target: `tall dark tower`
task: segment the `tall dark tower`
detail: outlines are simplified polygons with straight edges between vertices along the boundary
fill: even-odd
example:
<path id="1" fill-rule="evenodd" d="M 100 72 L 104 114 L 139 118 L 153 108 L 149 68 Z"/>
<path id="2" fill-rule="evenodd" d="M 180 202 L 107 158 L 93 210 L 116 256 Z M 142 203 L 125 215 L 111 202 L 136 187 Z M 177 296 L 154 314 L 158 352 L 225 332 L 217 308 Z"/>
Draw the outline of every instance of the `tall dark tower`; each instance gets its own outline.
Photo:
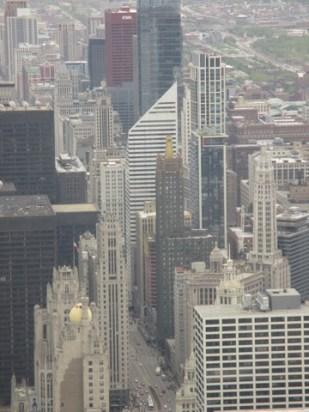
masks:
<path id="1" fill-rule="evenodd" d="M 88 63 L 90 82 L 90 88 L 92 89 L 96 87 L 100 87 L 101 82 L 105 79 L 105 67 L 104 63 L 105 59 L 105 39 L 97 38 L 90 38 L 88 44 Z"/>
<path id="2" fill-rule="evenodd" d="M 138 20 L 138 67 L 139 89 L 139 111 L 141 116 L 146 111 L 165 93 L 175 80 L 177 71 L 181 67 L 182 59 L 182 36 L 181 23 L 180 0 L 138 0 L 137 4 Z"/>
<path id="3" fill-rule="evenodd" d="M 178 156 L 174 156 L 172 142 L 171 138 L 167 138 L 166 151 L 165 156 L 159 156 L 157 161 L 156 182 L 156 242 L 157 266 L 158 304 L 158 334 L 163 339 L 169 336 L 169 332 L 172 328 L 170 324 L 173 317 L 173 308 L 171 295 L 173 294 L 173 277 L 167 272 L 169 256 L 170 251 L 168 247 L 168 241 L 170 237 L 182 237 L 184 232 L 184 183 L 182 159 Z"/>
<path id="4" fill-rule="evenodd" d="M 56 250 L 56 217 L 47 196 L 0 196 L 0 403 L 10 403 L 10 390 L 12 374 L 15 374 L 18 383 L 24 377 L 29 384 L 33 384 L 34 320 L 34 308 L 35 304 L 44 305 L 46 301 L 46 289 L 48 282 L 51 282 Z"/>
<path id="5" fill-rule="evenodd" d="M 43 194 L 48 195 L 51 201 L 55 201 L 56 188 L 55 153 L 54 130 L 54 115 L 53 111 L 47 108 L 35 107 L 16 107 L 13 105 L 0 107 L 0 180 L 9 181 L 15 183 L 17 194 L 26 195 L 30 195 Z"/>

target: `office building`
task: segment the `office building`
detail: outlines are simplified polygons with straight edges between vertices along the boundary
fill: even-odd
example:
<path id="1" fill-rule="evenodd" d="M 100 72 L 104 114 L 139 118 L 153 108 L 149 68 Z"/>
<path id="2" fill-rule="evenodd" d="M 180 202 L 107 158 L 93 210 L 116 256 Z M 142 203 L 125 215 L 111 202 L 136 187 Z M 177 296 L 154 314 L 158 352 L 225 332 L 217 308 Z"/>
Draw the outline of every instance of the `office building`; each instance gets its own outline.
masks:
<path id="1" fill-rule="evenodd" d="M 133 49 L 134 37 L 137 31 L 137 19 L 136 10 L 127 6 L 123 6 L 118 9 L 105 11 L 106 50 L 106 83 L 111 96 L 114 110 L 118 112 L 123 128 L 125 135 L 135 122 L 134 110 L 134 96 L 133 73 L 133 64 L 134 54 Z"/>
<path id="2" fill-rule="evenodd" d="M 109 360 L 110 384 L 110 402 L 112 408 L 121 408 L 128 404 L 129 389 L 128 374 L 128 327 L 129 323 L 128 314 L 128 278 L 124 253 L 124 240 L 119 223 L 115 219 L 112 215 L 106 215 L 103 222 L 98 223 L 97 230 L 99 265 L 97 277 L 98 304 L 101 333 L 104 334 L 104 346 L 108 348 Z"/>
<path id="3" fill-rule="evenodd" d="M 184 232 L 184 180 L 182 159 L 178 156 L 174 156 L 173 145 L 172 138 L 166 138 L 166 147 L 164 155 L 159 155 L 157 159 L 156 176 L 156 241 L 157 283 L 160 287 L 157 292 L 158 302 L 157 306 L 158 318 L 158 330 L 163 336 L 163 324 L 165 324 L 167 319 L 171 317 L 167 309 L 170 305 L 170 301 L 174 286 L 173 277 L 167 271 L 167 255 L 168 251 L 167 244 L 170 237 L 183 236 Z M 170 308 L 172 313 L 174 308 Z"/>
<path id="4" fill-rule="evenodd" d="M 176 371 L 181 376 L 184 368 L 192 353 L 193 323 L 193 308 L 197 305 L 211 305 L 218 304 L 222 305 L 241 304 L 245 294 L 249 294 L 255 298 L 259 292 L 265 291 L 265 275 L 261 272 L 251 272 L 246 268 L 230 259 L 231 258 L 222 260 L 222 251 L 215 246 L 210 255 L 210 265 L 206 268 L 205 262 L 194 262 L 188 267 L 179 266 L 175 268 L 174 299 L 175 311 L 175 346 L 176 364 L 180 368 Z"/>
<path id="5" fill-rule="evenodd" d="M 104 92 L 103 97 L 99 98 L 96 105 L 95 116 L 95 122 L 96 126 L 95 133 L 95 149 L 100 150 L 107 149 L 113 146 L 114 140 L 114 126 L 113 109 L 111 99 L 109 95 Z"/>
<path id="6" fill-rule="evenodd" d="M 303 299 L 307 299 L 309 295 L 309 274 L 308 270 L 309 266 L 309 214 L 301 212 L 299 209 L 291 207 L 290 209 L 277 216 L 277 225 L 278 247 L 282 252 L 284 256 L 288 259 L 290 269 L 291 287 L 295 288 L 301 295 Z"/>
<path id="7" fill-rule="evenodd" d="M 282 290 L 274 289 L 258 296 L 255 307 L 246 304 L 244 308 L 238 305 L 230 305 L 198 306 L 194 307 L 194 345 L 196 396 L 196 411 L 202 412 L 209 412 L 229 410 L 241 410 L 302 408 L 309 407 L 308 384 L 309 377 L 306 371 L 309 363 L 308 349 L 309 323 L 309 305 L 301 305 L 300 294 L 294 289 L 286 289 Z"/>
<path id="8" fill-rule="evenodd" d="M 138 0 L 137 5 L 138 22 L 137 37 L 138 71 L 139 87 L 139 114 L 142 115 L 163 96 L 176 80 L 177 74 L 181 67 L 182 61 L 182 38 L 180 0 L 163 0 L 159 1 L 145 0 Z"/>
<path id="9" fill-rule="evenodd" d="M 261 151 L 260 155 L 255 162 L 253 208 L 253 215 L 254 219 L 253 226 L 253 248 L 249 255 L 248 259 L 255 271 L 267 271 L 269 275 L 269 279 L 266 286 L 272 288 L 286 288 L 290 286 L 290 271 L 287 258 L 282 256 L 282 252 L 278 249 L 277 242 L 276 200 L 276 188 L 274 180 L 272 161 L 270 152 L 264 147 Z"/>
<path id="10" fill-rule="evenodd" d="M 116 86 L 120 86 L 124 83 L 133 81 L 133 37 L 136 33 L 137 27 L 137 20 L 136 11 L 127 6 L 123 6 L 116 10 L 105 10 L 106 52 L 106 83 L 108 87 Z"/>
<path id="11" fill-rule="evenodd" d="M 48 195 L 51 201 L 55 200 L 56 189 L 55 182 L 55 160 L 54 137 L 54 114 L 51 109 L 42 107 L 16 107 L 13 103 L 9 106 L 4 106 L 0 108 L 0 175 L 3 180 L 14 182 L 18 194 L 44 194 Z"/>
<path id="12" fill-rule="evenodd" d="M 88 42 L 88 66 L 90 82 L 90 88 L 92 89 L 96 87 L 100 87 L 101 83 L 105 78 L 105 40 L 100 38 L 90 38 Z"/>
<path id="13" fill-rule="evenodd" d="M 210 129 L 211 133 L 220 135 L 225 134 L 225 102 L 226 98 L 225 83 L 225 67 L 220 56 L 212 55 L 202 51 L 192 53 L 192 60 L 190 66 L 191 110 L 192 130 L 199 130 Z"/>
<path id="14" fill-rule="evenodd" d="M 13 373 L 19 383 L 24 377 L 29 384 L 33 384 L 33 333 L 34 329 L 33 308 L 35 304 L 44 305 L 46 301 L 46 287 L 52 278 L 52 273 L 56 255 L 56 224 L 55 215 L 47 196 L 0 196 L 0 271 L 1 275 L 0 288 L 0 396 L 1 402 L 8 403 L 10 399 L 10 384 Z"/>
<path id="15" fill-rule="evenodd" d="M 102 216 L 113 215 L 116 221 L 119 223 L 123 236 L 125 236 L 126 230 L 125 219 L 126 215 L 125 204 L 125 159 L 117 158 L 119 159 L 114 159 L 110 158 L 100 163 L 100 173 L 101 195 L 101 206 L 100 211 Z"/>
<path id="16" fill-rule="evenodd" d="M 166 93 L 147 111 L 129 131 L 127 150 L 128 181 L 127 190 L 127 200 L 128 216 L 127 223 L 130 229 L 130 240 L 134 246 L 136 239 L 136 214 L 144 209 L 145 202 L 155 200 L 156 192 L 156 166 L 157 156 L 165 152 L 166 137 L 171 136 L 175 153 L 177 153 L 178 143 L 178 124 L 177 85 L 175 82 Z"/>
<path id="17" fill-rule="evenodd" d="M 156 222 L 155 201 L 145 202 L 144 210 L 137 213 L 136 222 L 136 274 L 135 283 L 137 287 L 138 295 L 135 300 L 135 309 L 141 320 L 143 320 L 147 309 L 146 302 L 146 295 L 151 289 L 151 282 L 147 282 L 146 273 L 146 259 L 149 254 L 149 248 L 146 246 L 150 238 L 154 240 L 155 238 Z"/>
<path id="18" fill-rule="evenodd" d="M 217 295 L 217 288 L 220 282 L 223 278 L 223 272 L 216 273 L 207 269 L 204 261 L 191 263 L 191 268 L 186 268 L 179 266 L 175 268 L 174 293 L 175 332 L 175 349 L 176 365 L 178 366 L 177 373 L 182 382 L 182 376 L 186 362 L 190 358 L 192 351 L 193 323 L 193 308 L 197 305 L 212 305 L 216 303 Z"/>
<path id="19" fill-rule="evenodd" d="M 56 216 L 56 226 L 57 248 L 57 265 L 75 266 L 78 261 L 78 247 L 77 247 L 80 236 L 86 232 L 89 232 L 95 234 L 97 224 L 99 216 L 99 212 L 95 205 L 90 203 L 81 203 L 77 204 L 57 204 L 51 205 Z"/>
<path id="20" fill-rule="evenodd" d="M 72 157 L 67 154 L 60 154 L 56 159 L 56 166 L 57 188 L 57 198 L 56 203 L 61 204 L 71 204 L 86 203 L 87 197 L 87 190 L 86 169 L 83 164 L 78 157 Z"/>
<path id="21" fill-rule="evenodd" d="M 8 32 L 8 18 L 11 17 L 16 17 L 17 15 L 17 11 L 18 9 L 27 8 L 27 1 L 23 0 L 8 0 L 5 2 L 4 11 L 4 34 L 3 38 L 4 44 L 4 62 L 3 67 L 5 67 L 5 73 L 7 78 L 11 78 L 8 70 L 9 59 L 8 38 L 9 37 Z"/>
<path id="22" fill-rule="evenodd" d="M 6 20 L 7 36 L 8 64 L 8 71 L 10 80 L 15 81 L 16 76 L 15 53 L 16 49 L 20 43 L 27 43 L 35 45 L 38 44 L 38 38 L 37 19 L 33 17 L 33 13 L 30 9 L 26 8 L 20 8 L 22 9 L 17 9 L 16 16 L 8 16 Z"/>
<path id="23" fill-rule="evenodd" d="M 77 40 L 77 33 L 76 28 L 74 23 L 60 23 L 58 26 L 58 42 L 60 50 L 60 54 L 63 61 L 70 61 L 78 59 Z"/>
<path id="24" fill-rule="evenodd" d="M 163 272 L 166 278 L 164 281 L 164 289 L 158 282 L 157 297 L 157 309 L 158 313 L 157 320 L 157 333 L 160 344 L 164 345 L 166 340 L 174 337 L 174 328 L 175 324 L 174 315 L 174 289 L 175 267 L 181 266 L 185 267 L 190 265 L 193 262 L 198 262 L 205 261 L 208 265 L 210 254 L 214 247 L 214 238 L 209 234 L 207 230 L 188 230 L 180 236 L 172 236 L 167 238 L 165 242 L 165 250 L 162 258 L 164 264 L 159 266 L 157 261 L 157 282 L 159 281 L 158 270 Z"/>
<path id="25" fill-rule="evenodd" d="M 195 140 L 195 157 L 193 157 L 192 170 L 197 169 L 194 178 L 198 182 L 192 185 L 192 189 L 198 189 L 197 195 L 192 192 L 192 199 L 197 198 L 195 214 L 198 216 L 198 223 L 200 228 L 208 229 L 211 234 L 216 237 L 220 247 L 224 248 L 227 244 L 227 170 L 226 153 L 227 135 L 219 135 L 209 134 L 207 131 L 193 132 L 193 133 L 192 139 Z"/>
<path id="26" fill-rule="evenodd" d="M 47 286 L 47 303 L 46 308 L 36 305 L 34 309 L 34 346 L 35 386 L 38 406 L 38 410 L 75 412 L 109 411 L 109 370 L 107 353 L 99 327 L 98 312 L 94 303 L 90 304 L 84 290 L 80 287 L 77 270 L 65 266 L 54 269 L 52 283 Z"/>

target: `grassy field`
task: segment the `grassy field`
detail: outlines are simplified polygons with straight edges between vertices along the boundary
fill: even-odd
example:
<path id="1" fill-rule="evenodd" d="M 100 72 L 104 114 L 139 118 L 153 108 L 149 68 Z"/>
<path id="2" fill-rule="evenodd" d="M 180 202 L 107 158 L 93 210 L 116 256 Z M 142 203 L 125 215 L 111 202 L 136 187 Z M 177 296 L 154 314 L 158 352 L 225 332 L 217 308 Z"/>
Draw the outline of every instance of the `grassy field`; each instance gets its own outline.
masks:
<path id="1" fill-rule="evenodd" d="M 299 37 L 289 37 L 285 35 L 282 35 L 278 37 L 269 37 L 262 39 L 257 40 L 252 46 L 257 50 L 275 57 L 282 61 L 299 63 L 303 64 L 309 61 L 309 36 Z"/>

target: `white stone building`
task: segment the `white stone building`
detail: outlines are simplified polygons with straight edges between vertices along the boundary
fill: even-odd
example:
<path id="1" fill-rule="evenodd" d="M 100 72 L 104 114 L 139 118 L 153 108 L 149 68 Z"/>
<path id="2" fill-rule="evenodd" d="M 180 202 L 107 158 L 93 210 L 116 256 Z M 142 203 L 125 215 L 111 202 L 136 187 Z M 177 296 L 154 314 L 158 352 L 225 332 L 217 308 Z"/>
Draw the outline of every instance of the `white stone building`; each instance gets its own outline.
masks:
<path id="1" fill-rule="evenodd" d="M 286 288 L 290 286 L 290 272 L 287 258 L 282 256 L 282 252 L 278 249 L 277 242 L 276 200 L 276 187 L 274 179 L 273 168 L 271 154 L 265 147 L 263 147 L 255 163 L 255 168 L 253 185 L 254 189 L 253 202 L 253 215 L 254 219 L 253 230 L 253 249 L 249 256 L 249 262 L 252 264 L 255 271 L 265 271 L 269 273 L 269 280 L 265 287 L 274 288 Z"/>
<path id="2" fill-rule="evenodd" d="M 309 305 L 301 305 L 300 294 L 295 289 L 267 290 L 265 295 L 261 295 L 256 306 L 244 308 L 238 305 L 195 306 L 194 311 L 194 337 L 196 412 L 209 412 L 229 410 L 241 410 L 303 408 L 309 408 L 309 398 L 308 394 L 309 378 L 308 372 L 309 364 Z"/>
<path id="3" fill-rule="evenodd" d="M 38 408 L 41 412 L 109 412 L 109 370 L 108 359 L 103 337 L 100 333 L 97 310 L 94 304 L 88 305 L 88 299 L 81 294 L 77 271 L 67 267 L 62 267 L 54 270 L 52 285 L 47 287 L 47 305 L 46 309 L 36 306 L 34 311 L 35 325 L 35 350 L 34 357 L 35 379 L 35 387 L 37 396 Z"/>
<path id="4" fill-rule="evenodd" d="M 111 403 L 119 405 L 127 405 L 129 385 L 128 378 L 128 328 L 129 324 L 128 313 L 128 275 L 126 267 L 124 245 L 124 240 L 120 225 L 113 215 L 106 215 L 102 221 L 98 224 L 97 229 L 98 252 L 99 264 L 96 287 L 98 296 L 98 306 L 101 332 L 104 337 L 104 346 L 108 348 L 109 358 L 110 386 L 111 394 Z"/>

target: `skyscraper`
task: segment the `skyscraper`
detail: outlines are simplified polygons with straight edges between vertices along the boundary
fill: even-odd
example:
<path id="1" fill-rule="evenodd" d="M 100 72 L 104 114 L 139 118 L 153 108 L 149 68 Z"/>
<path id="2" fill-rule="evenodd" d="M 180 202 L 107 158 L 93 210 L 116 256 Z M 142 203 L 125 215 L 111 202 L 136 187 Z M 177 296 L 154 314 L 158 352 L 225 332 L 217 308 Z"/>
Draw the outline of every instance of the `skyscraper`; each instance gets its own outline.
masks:
<path id="1" fill-rule="evenodd" d="M 97 230 L 99 265 L 97 277 L 97 286 L 98 302 L 100 325 L 104 340 L 105 347 L 108 348 L 109 358 L 110 382 L 110 401 L 112 407 L 119 407 L 127 405 L 129 385 L 128 378 L 128 299 L 127 276 L 126 265 L 124 255 L 124 240 L 119 223 L 116 220 L 113 215 L 106 215 L 103 221 L 98 225 Z"/>
<path id="2" fill-rule="evenodd" d="M 287 258 L 282 256 L 282 252 L 278 249 L 277 242 L 276 200 L 276 186 L 274 180 L 273 168 L 271 154 L 266 147 L 262 147 L 260 156 L 256 158 L 255 163 L 254 184 L 253 207 L 254 222 L 253 227 L 253 249 L 249 256 L 249 260 L 252 264 L 255 270 L 263 270 L 269 272 L 269 278 L 267 287 L 276 288 L 286 288 L 290 286 L 290 272 Z"/>
<path id="3" fill-rule="evenodd" d="M 10 397 L 10 382 L 13 372 L 18 382 L 24 378 L 31 384 L 33 380 L 33 344 L 34 330 L 33 309 L 35 304 L 44 305 L 46 301 L 46 284 L 51 281 L 56 254 L 56 221 L 55 215 L 47 196 L 1 196 L 0 201 L 0 334 L 0 401 L 8 402 Z"/>
<path id="4" fill-rule="evenodd" d="M 101 209 L 100 211 L 103 217 L 107 215 L 113 215 L 120 226 L 122 234 L 124 237 L 126 229 L 125 224 L 126 211 L 125 208 L 125 159 L 114 159 L 110 158 L 100 163 L 101 202 Z"/>
<path id="5" fill-rule="evenodd" d="M 95 149 L 100 150 L 109 148 L 113 145 L 114 137 L 113 109 L 110 96 L 105 93 L 102 97 L 98 99 L 96 107 L 95 116 L 96 129 L 95 130 Z"/>
<path id="6" fill-rule="evenodd" d="M 157 156 L 165 152 L 166 136 L 172 137 L 173 147 L 176 152 L 178 146 L 177 85 L 175 82 L 166 93 L 146 112 L 130 130 L 128 135 L 127 158 L 128 166 L 127 205 L 128 215 L 127 224 L 129 224 L 131 242 L 134 244 L 136 239 L 136 212 L 144 210 L 144 202 L 155 200 L 156 192 L 156 166 Z"/>
<path id="7" fill-rule="evenodd" d="M 76 28 L 74 23 L 62 23 L 58 25 L 58 41 L 60 49 L 61 58 L 65 61 L 71 60 L 75 60 L 77 57 L 77 35 Z"/>
<path id="8" fill-rule="evenodd" d="M 140 115 L 144 114 L 171 86 L 176 79 L 177 69 L 180 69 L 182 62 L 182 38 L 180 4 L 180 0 L 138 0 L 137 4 L 138 18 L 138 65 L 139 87 L 139 109 Z"/>
<path id="9" fill-rule="evenodd" d="M 168 308 L 172 309 L 170 303 L 172 292 L 174 287 L 173 282 L 173 277 L 167 272 L 168 260 L 168 239 L 171 237 L 179 237 L 183 236 L 184 230 L 184 180 L 182 159 L 178 156 L 174 156 L 172 139 L 167 137 L 165 155 L 158 156 L 157 160 L 156 175 L 156 248 L 157 278 L 158 292 L 157 290 L 158 302 L 157 308 L 158 314 L 158 327 L 160 335 L 168 335 L 166 326 L 171 316 L 168 312 Z"/>
<path id="10" fill-rule="evenodd" d="M 12 105 L 0 108 L 0 177 L 7 181 L 11 181 L 15 184 L 18 194 L 44 194 L 48 195 L 51 201 L 55 201 L 56 188 L 55 183 L 55 159 L 54 136 L 54 112 L 48 108 L 30 107 L 16 107 Z"/>
<path id="11" fill-rule="evenodd" d="M 90 82 L 90 88 L 92 89 L 100 86 L 101 82 L 105 79 L 105 40 L 100 38 L 90 38 L 88 44 L 88 66 Z"/>
<path id="12" fill-rule="evenodd" d="M 300 209 L 291 207 L 290 209 L 277 216 L 278 238 L 278 247 L 282 250 L 283 254 L 288 260 L 290 268 L 291 286 L 297 290 L 301 295 L 303 299 L 308 299 L 309 295 L 309 214 L 301 212 Z"/>
<path id="13" fill-rule="evenodd" d="M 108 87 L 113 86 L 121 86 L 124 82 L 133 82 L 133 37 L 136 33 L 137 28 L 136 15 L 136 11 L 127 6 L 119 8 L 118 10 L 106 10 L 105 13 L 106 49 L 106 82 Z"/>
<path id="14" fill-rule="evenodd" d="M 134 37 L 137 31 L 137 21 L 136 10 L 127 6 L 123 6 L 116 10 L 105 10 L 105 16 L 106 38 L 106 80 L 107 86 L 112 98 L 113 106 L 114 110 L 118 112 L 122 123 L 124 133 L 127 133 L 134 123 L 134 96 L 133 81 Z"/>
<path id="15" fill-rule="evenodd" d="M 196 214 L 198 218 L 200 228 L 208 229 L 210 233 L 216 237 L 220 247 L 224 248 L 227 244 L 227 222 L 226 167 L 226 149 L 227 135 L 213 134 L 208 130 L 193 133 L 193 137 L 195 144 L 196 155 L 194 159 L 196 162 L 191 164 L 192 170 L 196 169 L 195 178 L 198 182 L 191 187 L 198 189 L 198 202 Z M 197 194 L 191 194 L 192 200 Z"/>
<path id="16" fill-rule="evenodd" d="M 8 16 L 6 20 L 7 36 L 8 62 L 9 79 L 16 81 L 15 80 L 16 75 L 15 58 L 15 52 L 20 43 L 38 44 L 38 36 L 37 21 L 31 12 L 31 10 L 27 8 L 22 8 L 16 10 L 16 16 Z"/>
<path id="17" fill-rule="evenodd" d="M 226 97 L 225 86 L 225 66 L 223 65 L 221 56 L 213 55 L 200 51 L 192 54 L 192 61 L 190 65 L 191 110 L 192 126 L 192 130 L 210 129 L 212 134 L 225 134 L 225 101 Z"/>
<path id="18" fill-rule="evenodd" d="M 4 15 L 4 25 L 5 23 L 4 32 L 4 51 L 5 57 L 4 62 L 6 66 L 6 74 L 8 78 L 9 76 L 8 68 L 9 60 L 9 56 L 8 58 L 9 53 L 8 44 L 8 18 L 11 17 L 16 17 L 17 15 L 17 10 L 23 8 L 27 8 L 27 1 L 25 0 L 8 0 L 5 2 Z"/>

